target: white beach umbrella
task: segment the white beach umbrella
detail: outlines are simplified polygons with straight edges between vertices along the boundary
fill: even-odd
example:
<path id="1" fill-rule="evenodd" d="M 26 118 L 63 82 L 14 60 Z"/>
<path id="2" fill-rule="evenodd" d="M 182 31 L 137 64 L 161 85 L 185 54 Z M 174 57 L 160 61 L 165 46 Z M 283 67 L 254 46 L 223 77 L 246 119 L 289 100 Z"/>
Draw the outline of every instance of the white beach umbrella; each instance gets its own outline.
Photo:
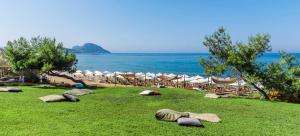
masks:
<path id="1" fill-rule="evenodd" d="M 167 76 L 172 78 L 175 77 L 176 77 L 176 75 L 172 73 L 170 74 L 167 75 Z"/>
<path id="2" fill-rule="evenodd" d="M 116 77 L 121 79 L 125 79 L 123 76 L 119 75 L 116 76 Z"/>
<path id="3" fill-rule="evenodd" d="M 109 74 L 111 72 L 107 71 L 102 72 L 105 74 Z"/>
<path id="4" fill-rule="evenodd" d="M 189 78 L 189 76 L 185 74 L 179 76 L 183 77 L 188 78 Z"/>
<path id="5" fill-rule="evenodd" d="M 146 76 L 146 77 L 147 80 L 151 80 L 155 78 L 151 76 Z"/>
<path id="6" fill-rule="evenodd" d="M 82 71 L 81 70 L 78 70 L 74 73 L 82 73 Z"/>
<path id="7" fill-rule="evenodd" d="M 190 83 L 201 83 L 201 81 L 199 80 L 195 80 L 197 79 L 190 81 Z"/>
<path id="8" fill-rule="evenodd" d="M 195 79 L 204 79 L 204 77 L 198 75 L 196 76 L 192 77 Z"/>
<path id="9" fill-rule="evenodd" d="M 86 70 L 85 73 L 86 76 L 93 76 L 93 72 Z"/>
<path id="10" fill-rule="evenodd" d="M 240 81 L 239 82 L 240 82 L 240 86 L 242 86 L 246 85 L 246 82 L 242 80 Z M 238 81 L 235 82 L 228 85 L 235 86 L 239 86 L 238 82 Z"/>
<path id="11" fill-rule="evenodd" d="M 138 76 L 143 76 L 145 74 L 143 73 L 139 72 L 134 75 Z"/>
<path id="12" fill-rule="evenodd" d="M 157 73 L 156 76 L 162 76 L 162 73 Z"/>
<path id="13" fill-rule="evenodd" d="M 80 75 L 84 75 L 83 74 L 79 72 L 76 72 L 72 74 L 78 76 Z"/>
<path id="14" fill-rule="evenodd" d="M 125 74 L 135 74 L 132 72 L 128 72 Z"/>
<path id="15" fill-rule="evenodd" d="M 97 76 L 102 76 L 104 74 L 99 71 L 96 71 L 93 73 Z"/>
<path id="16" fill-rule="evenodd" d="M 119 71 L 115 71 L 117 72 L 113 72 L 116 73 L 118 75 L 123 74 L 123 73 Z"/>
<path id="17" fill-rule="evenodd" d="M 189 82 L 195 79 L 192 78 L 185 78 L 186 83 L 187 82 Z"/>
<path id="18" fill-rule="evenodd" d="M 155 77 L 155 75 L 156 74 L 152 73 L 147 72 L 146 75 L 150 77 Z"/>
<path id="19" fill-rule="evenodd" d="M 209 79 L 208 81 L 208 78 L 201 78 L 203 79 L 198 79 L 198 82 L 201 83 L 208 83 Z"/>
<path id="20" fill-rule="evenodd" d="M 108 77 L 114 77 L 114 74 L 113 73 L 109 73 L 104 76 Z"/>

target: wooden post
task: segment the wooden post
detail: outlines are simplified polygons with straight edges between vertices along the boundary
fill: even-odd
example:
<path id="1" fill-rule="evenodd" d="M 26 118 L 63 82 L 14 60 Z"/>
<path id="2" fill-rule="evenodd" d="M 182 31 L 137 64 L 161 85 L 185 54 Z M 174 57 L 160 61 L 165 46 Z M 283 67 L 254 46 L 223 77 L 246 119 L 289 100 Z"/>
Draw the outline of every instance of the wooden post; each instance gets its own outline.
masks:
<path id="1" fill-rule="evenodd" d="M 178 79 L 179 77 L 177 73 L 176 80 L 176 88 L 178 88 Z"/>
<path id="2" fill-rule="evenodd" d="M 24 82 L 24 74 L 22 69 L 22 75 L 21 78 L 23 84 Z"/>
<path id="3" fill-rule="evenodd" d="M 184 90 L 186 85 L 185 82 L 185 74 L 184 76 Z"/>
<path id="4" fill-rule="evenodd" d="M 236 95 L 239 95 L 240 87 L 240 81 L 238 75 L 237 77 L 238 86 L 237 90 Z"/>
<path id="5" fill-rule="evenodd" d="M 116 80 L 117 76 L 116 78 L 116 71 L 114 74 L 114 79 L 115 87 L 117 83 L 116 82 L 117 78 Z"/>
<path id="6" fill-rule="evenodd" d="M 136 82 L 135 71 L 134 74 L 134 86 L 136 86 Z"/>
<path id="7" fill-rule="evenodd" d="M 146 76 L 146 72 L 145 75 L 145 76 L 144 80 L 145 78 L 144 82 L 145 80 L 144 84 L 145 88 L 147 85 Z"/>
<path id="8" fill-rule="evenodd" d="M 154 87 L 156 83 L 156 74 L 154 74 Z"/>

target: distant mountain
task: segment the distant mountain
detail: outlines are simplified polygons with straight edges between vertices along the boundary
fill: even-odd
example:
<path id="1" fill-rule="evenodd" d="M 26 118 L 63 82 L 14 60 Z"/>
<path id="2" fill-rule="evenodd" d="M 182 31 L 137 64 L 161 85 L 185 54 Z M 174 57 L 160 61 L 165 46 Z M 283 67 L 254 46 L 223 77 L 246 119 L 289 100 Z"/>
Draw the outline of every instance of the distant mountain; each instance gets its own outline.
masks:
<path id="1" fill-rule="evenodd" d="M 111 52 L 107 50 L 102 48 L 102 47 L 96 44 L 92 43 L 85 43 L 84 45 L 80 46 L 76 45 L 78 46 L 74 46 L 70 49 L 66 49 L 68 50 L 75 53 L 79 53 L 94 54 L 106 54 Z"/>

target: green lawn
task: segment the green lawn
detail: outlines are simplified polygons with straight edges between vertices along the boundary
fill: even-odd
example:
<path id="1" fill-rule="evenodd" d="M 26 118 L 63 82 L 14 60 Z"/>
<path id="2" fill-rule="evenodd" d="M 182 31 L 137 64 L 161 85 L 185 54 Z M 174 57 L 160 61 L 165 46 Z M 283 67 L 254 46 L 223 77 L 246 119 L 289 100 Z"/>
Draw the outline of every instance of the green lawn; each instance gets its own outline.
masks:
<path id="1" fill-rule="evenodd" d="M 45 89 L 23 86 L 22 88 L 24 92 L 20 93 L 0 93 L 0 135 L 47 135 L 51 136 L 58 135 L 78 135 L 82 136 L 91 135 L 153 135 L 168 135 L 172 136 L 177 135 L 272 135 L 300 135 L 300 105 L 280 102 L 271 102 L 258 100 L 234 98 L 212 99 L 203 98 L 203 94 L 197 92 L 178 89 L 160 89 L 163 95 L 147 97 L 137 95 L 144 88 L 123 88 L 119 87 L 101 88 L 95 90 L 95 94 L 83 96 L 80 97 L 81 101 L 77 103 L 66 102 L 50 103 L 44 103 L 37 98 L 49 94 L 61 94 L 66 89 Z M 203 112 L 215 113 L 222 119 L 222 123 L 217 124 L 204 122 L 205 128 L 198 128 L 178 126 L 176 122 L 165 122 L 156 120 L 154 115 L 156 111 L 163 108 L 168 108 L 180 111 Z"/>

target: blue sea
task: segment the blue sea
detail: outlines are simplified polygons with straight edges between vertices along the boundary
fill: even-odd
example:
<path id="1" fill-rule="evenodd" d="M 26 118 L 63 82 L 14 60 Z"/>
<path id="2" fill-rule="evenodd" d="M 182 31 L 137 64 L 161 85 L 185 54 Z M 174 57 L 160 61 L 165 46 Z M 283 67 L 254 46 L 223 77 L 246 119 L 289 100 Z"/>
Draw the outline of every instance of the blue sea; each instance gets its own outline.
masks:
<path id="1" fill-rule="evenodd" d="M 199 63 L 201 57 L 206 57 L 210 54 L 204 53 L 145 53 L 113 53 L 111 54 L 101 54 L 95 55 L 81 54 L 77 54 L 78 63 L 77 65 L 79 70 L 85 70 L 96 71 L 94 70 L 103 71 L 108 71 L 115 72 L 113 71 L 130 72 L 142 72 L 165 73 L 183 74 L 194 75 L 203 75 L 204 73 L 203 69 Z M 276 61 L 280 58 L 280 54 L 276 53 L 270 53 L 265 55 L 258 59 L 259 62 L 268 63 Z M 293 54 L 299 58 L 300 58 L 300 53 Z"/>

